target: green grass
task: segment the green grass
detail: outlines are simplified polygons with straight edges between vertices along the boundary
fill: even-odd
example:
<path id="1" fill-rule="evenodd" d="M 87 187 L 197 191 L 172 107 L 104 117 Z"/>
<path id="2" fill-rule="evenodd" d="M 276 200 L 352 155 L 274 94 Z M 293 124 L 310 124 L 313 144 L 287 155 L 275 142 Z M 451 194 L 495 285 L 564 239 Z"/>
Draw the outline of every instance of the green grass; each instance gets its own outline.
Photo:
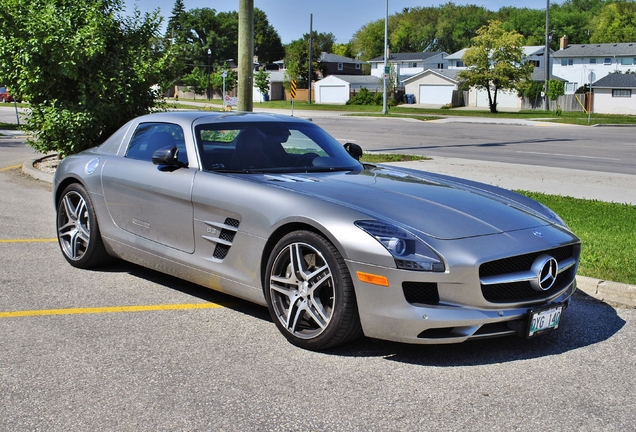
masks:
<path id="1" fill-rule="evenodd" d="M 373 164 L 375 163 L 396 162 L 414 161 L 425 160 L 429 160 L 432 158 L 417 155 L 399 154 L 368 153 L 364 153 L 362 157 L 361 156 L 361 161 Z"/>
<path id="2" fill-rule="evenodd" d="M 582 240 L 582 254 L 578 273 L 582 275 L 610 281 L 632 284 L 636 284 L 636 206 L 632 205 L 580 199 L 523 191 L 522 193 L 546 205 L 559 214 L 572 230 Z"/>
<path id="3" fill-rule="evenodd" d="M 12 123 L 8 123 L 0 122 L 0 130 L 19 130 L 19 126 L 16 124 Z"/>

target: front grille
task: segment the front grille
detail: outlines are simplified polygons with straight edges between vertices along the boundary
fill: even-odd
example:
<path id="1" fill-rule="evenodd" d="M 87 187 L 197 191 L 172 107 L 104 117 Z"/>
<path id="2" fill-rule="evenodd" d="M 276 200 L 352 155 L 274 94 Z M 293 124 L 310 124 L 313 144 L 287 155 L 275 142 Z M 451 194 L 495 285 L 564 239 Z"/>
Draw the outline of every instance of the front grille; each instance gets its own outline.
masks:
<path id="1" fill-rule="evenodd" d="M 435 305 L 439 304 L 439 295 L 438 288 L 436 283 L 414 282 L 403 282 L 402 286 L 404 295 L 407 302 L 411 304 L 422 304 Z"/>
<path id="2" fill-rule="evenodd" d="M 559 262 L 574 256 L 574 245 L 569 245 L 549 250 L 536 252 L 528 254 L 511 257 L 485 263 L 480 266 L 479 273 L 480 277 L 499 275 L 520 272 L 529 270 L 536 259 L 543 254 L 547 254 L 553 257 Z"/>
<path id="3" fill-rule="evenodd" d="M 528 281 L 520 282 L 503 283 L 481 286 L 482 294 L 487 301 L 495 303 L 506 303 L 538 300 L 552 296 L 567 287 L 574 280 L 576 265 L 559 274 L 553 286 L 547 291 L 535 291 Z M 529 271 L 535 260 L 542 254 L 550 255 L 560 262 L 572 258 L 578 259 L 578 252 L 573 245 L 506 258 L 482 264 L 479 270 L 479 277 L 496 276 Z"/>

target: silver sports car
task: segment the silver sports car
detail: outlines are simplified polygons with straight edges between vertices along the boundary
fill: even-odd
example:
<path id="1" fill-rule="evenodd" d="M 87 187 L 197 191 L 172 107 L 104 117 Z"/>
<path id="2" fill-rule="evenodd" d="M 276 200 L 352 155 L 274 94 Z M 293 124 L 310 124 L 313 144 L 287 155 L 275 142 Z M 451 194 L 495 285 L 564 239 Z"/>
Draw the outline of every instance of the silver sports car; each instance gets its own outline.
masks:
<path id="1" fill-rule="evenodd" d="M 266 306 L 276 326 L 293 345 L 318 351 L 362 336 L 409 343 L 454 343 L 472 339 L 509 335 L 531 337 L 556 329 L 576 287 L 575 279 L 580 253 L 580 241 L 557 215 L 543 205 L 508 190 L 437 174 L 359 163 L 356 145 L 342 145 L 315 124 L 298 118 L 258 113 L 217 113 L 183 112 L 150 114 L 128 122 L 100 146 L 63 159 L 55 175 L 54 190 L 58 238 L 63 255 L 72 266 L 85 268 L 101 265 L 116 257 Z"/>

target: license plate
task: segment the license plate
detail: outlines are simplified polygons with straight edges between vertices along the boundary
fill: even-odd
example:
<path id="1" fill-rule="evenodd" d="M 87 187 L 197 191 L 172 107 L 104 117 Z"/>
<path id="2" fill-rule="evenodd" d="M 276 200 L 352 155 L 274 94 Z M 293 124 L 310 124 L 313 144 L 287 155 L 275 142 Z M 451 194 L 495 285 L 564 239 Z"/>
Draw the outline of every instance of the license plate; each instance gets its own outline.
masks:
<path id="1" fill-rule="evenodd" d="M 554 329 L 558 328 L 561 319 L 563 306 L 560 304 L 556 305 L 552 305 L 546 308 L 529 311 L 528 326 L 528 330 L 527 337 L 529 338 Z"/>

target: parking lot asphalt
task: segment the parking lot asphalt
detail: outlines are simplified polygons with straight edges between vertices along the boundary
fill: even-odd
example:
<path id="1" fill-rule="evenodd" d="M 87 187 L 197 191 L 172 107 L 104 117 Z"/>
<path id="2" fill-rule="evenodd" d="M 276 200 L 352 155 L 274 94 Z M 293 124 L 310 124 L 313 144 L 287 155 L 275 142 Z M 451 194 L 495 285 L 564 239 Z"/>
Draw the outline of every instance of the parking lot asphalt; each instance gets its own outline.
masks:
<path id="1" fill-rule="evenodd" d="M 433 158 L 433 160 L 391 163 L 390 165 L 460 177 L 509 189 L 521 190 L 612 202 L 636 205 L 636 190 L 633 186 L 636 182 L 636 176 L 598 172 L 495 162 L 450 158 Z M 577 285 L 579 289 L 594 298 L 614 304 L 632 307 L 636 307 L 636 286 L 577 275 Z M 53 175 L 34 168 L 35 159 L 25 161 L 22 168 L 23 172 L 39 180 L 52 183 Z"/>

